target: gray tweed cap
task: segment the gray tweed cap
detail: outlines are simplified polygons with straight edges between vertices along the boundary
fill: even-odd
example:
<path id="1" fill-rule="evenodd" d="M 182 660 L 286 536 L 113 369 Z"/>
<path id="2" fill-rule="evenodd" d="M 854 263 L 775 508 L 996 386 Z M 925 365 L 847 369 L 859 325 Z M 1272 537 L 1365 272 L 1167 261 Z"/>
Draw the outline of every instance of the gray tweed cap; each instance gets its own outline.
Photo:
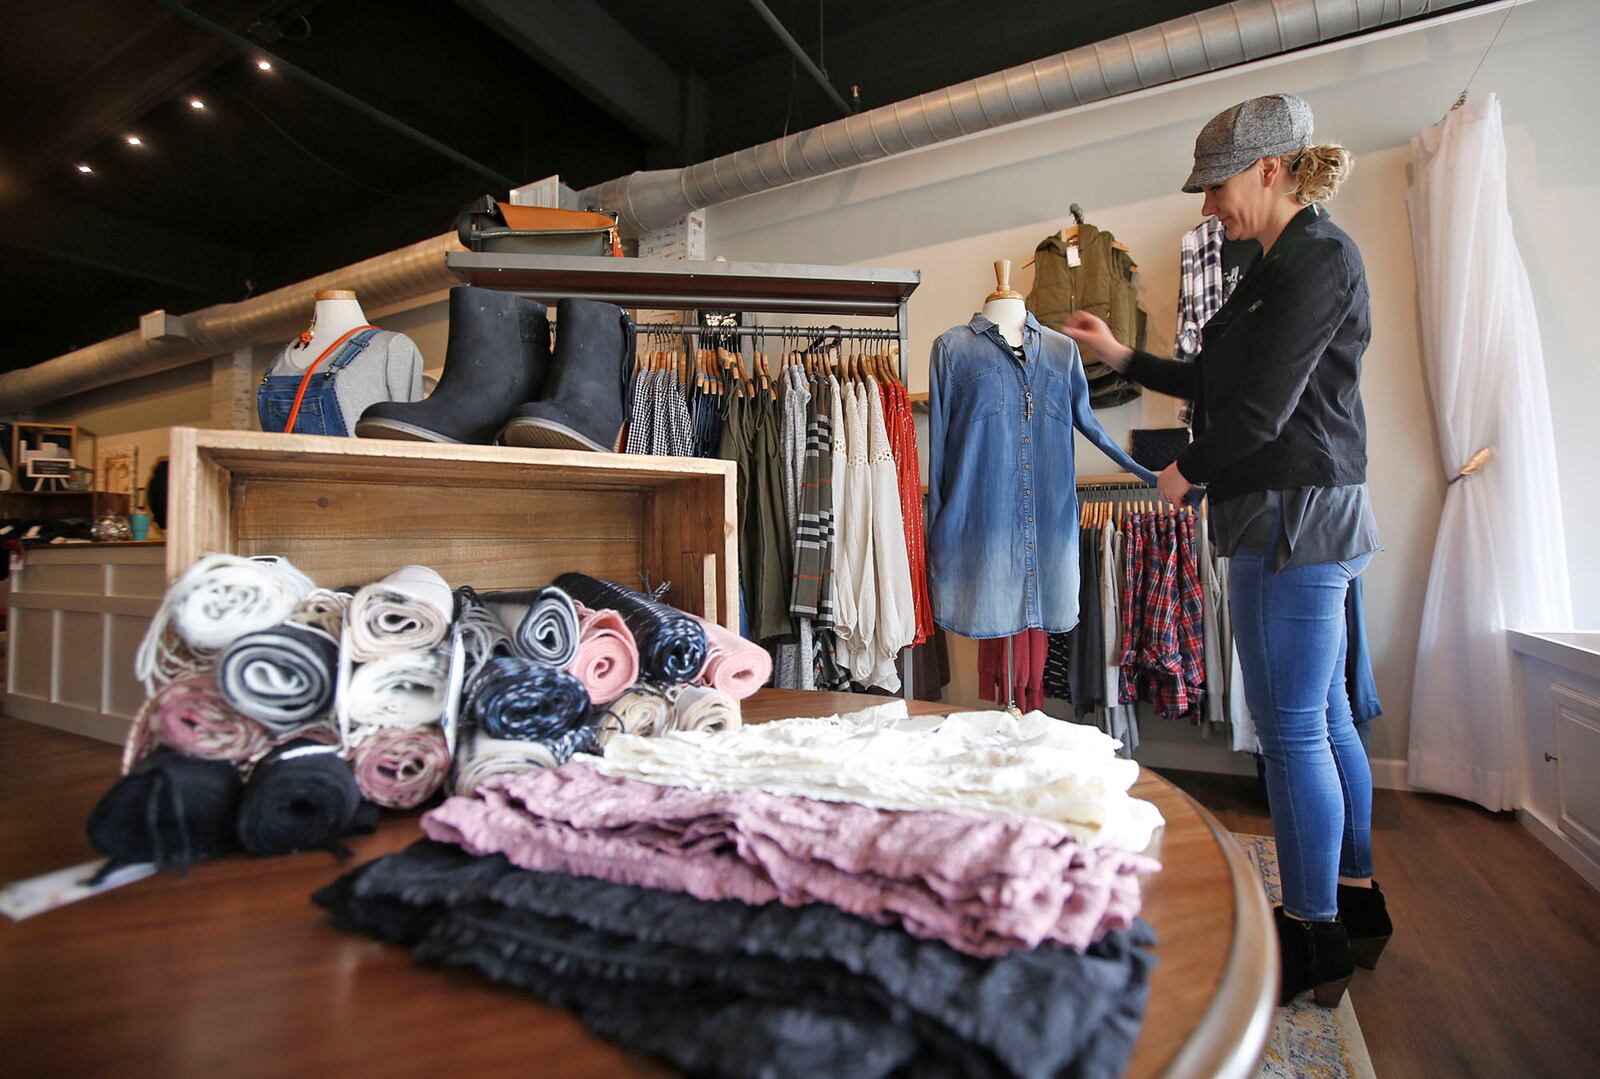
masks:
<path id="1" fill-rule="evenodd" d="M 1294 94 L 1275 94 L 1250 99 L 1220 113 L 1206 124 L 1196 139 L 1193 170 L 1181 190 L 1187 193 L 1198 193 L 1241 172 L 1261 158 L 1279 156 L 1311 145 L 1313 130 L 1313 111 L 1304 99 Z"/>

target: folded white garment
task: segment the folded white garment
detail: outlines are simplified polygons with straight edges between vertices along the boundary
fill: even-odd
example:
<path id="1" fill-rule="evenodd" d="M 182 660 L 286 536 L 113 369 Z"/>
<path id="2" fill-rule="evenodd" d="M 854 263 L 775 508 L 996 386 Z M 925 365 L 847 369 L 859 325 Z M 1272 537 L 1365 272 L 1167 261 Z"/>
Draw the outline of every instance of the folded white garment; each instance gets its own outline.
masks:
<path id="1" fill-rule="evenodd" d="M 207 667 L 219 651 L 246 634 L 266 629 L 283 622 L 315 587 L 314 583 L 286 559 L 273 556 L 248 558 L 226 554 L 210 554 L 197 561 L 169 587 L 136 654 L 135 669 L 148 694 L 180 676 Z"/>
<path id="2" fill-rule="evenodd" d="M 1032 816 L 1064 824 L 1086 845 L 1143 850 L 1163 821 L 1155 806 L 1127 794 L 1140 773 L 1137 763 L 1117 757 L 1117 742 L 1095 728 L 1057 720 L 1036 711 L 1017 718 L 1004 711 L 959 712 L 938 720 L 907 720 L 904 702 L 893 702 L 855 715 L 789 719 L 722 732 L 672 731 L 648 738 L 622 733 L 610 738 L 596 766 L 606 774 L 704 790 L 759 789 L 774 793 L 894 809 L 960 808 L 998 816 Z"/>
<path id="3" fill-rule="evenodd" d="M 339 712 L 345 726 L 344 741 L 347 749 L 359 745 L 374 727 L 416 728 L 438 723 L 443 716 L 448 675 L 448 657 L 437 651 L 398 653 L 381 657 L 353 668 L 342 691 Z"/>
<path id="4" fill-rule="evenodd" d="M 379 581 L 361 588 L 354 597 L 347 615 L 350 657 L 359 662 L 390 653 L 431 649 L 442 642 L 451 625 L 455 599 L 448 584 L 436 571 L 424 566 L 407 565 Z"/>

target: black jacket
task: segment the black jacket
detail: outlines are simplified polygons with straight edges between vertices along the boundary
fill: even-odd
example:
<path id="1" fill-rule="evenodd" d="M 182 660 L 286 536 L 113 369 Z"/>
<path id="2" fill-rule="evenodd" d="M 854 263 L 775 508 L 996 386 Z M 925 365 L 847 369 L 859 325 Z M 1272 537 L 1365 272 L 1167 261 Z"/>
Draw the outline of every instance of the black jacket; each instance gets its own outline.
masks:
<path id="1" fill-rule="evenodd" d="M 1202 349 L 1193 365 L 1136 352 L 1126 374 L 1151 390 L 1195 400 L 1195 440 L 1177 459 L 1178 469 L 1190 483 L 1207 484 L 1209 496 L 1219 501 L 1241 492 L 1315 486 L 1339 486 L 1366 482 L 1366 427 L 1359 387 L 1361 360 L 1371 335 L 1369 296 L 1363 262 L 1355 243 L 1318 206 L 1308 206 L 1292 219 L 1269 253 L 1249 272 L 1202 330 Z"/>

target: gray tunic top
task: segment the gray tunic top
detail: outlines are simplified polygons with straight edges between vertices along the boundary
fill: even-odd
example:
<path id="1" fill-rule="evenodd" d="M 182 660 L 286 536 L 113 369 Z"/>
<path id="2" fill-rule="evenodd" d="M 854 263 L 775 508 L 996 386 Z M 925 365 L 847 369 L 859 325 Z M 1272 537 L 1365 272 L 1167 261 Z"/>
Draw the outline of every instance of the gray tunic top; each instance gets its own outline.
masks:
<path id="1" fill-rule="evenodd" d="M 1379 549 L 1381 543 L 1366 484 L 1331 487 L 1314 487 L 1246 492 L 1213 505 L 1210 518 L 1212 538 L 1220 555 L 1231 558 L 1240 545 L 1268 554 L 1268 569 L 1273 572 L 1322 562 L 1347 561 Z"/>

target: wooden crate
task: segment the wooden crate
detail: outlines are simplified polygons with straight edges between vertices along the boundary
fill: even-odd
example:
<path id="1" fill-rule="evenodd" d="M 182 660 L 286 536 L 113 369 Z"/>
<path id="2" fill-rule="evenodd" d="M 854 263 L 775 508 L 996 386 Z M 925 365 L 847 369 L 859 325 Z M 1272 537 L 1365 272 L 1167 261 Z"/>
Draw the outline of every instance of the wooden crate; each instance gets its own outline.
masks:
<path id="1" fill-rule="evenodd" d="M 364 585 L 409 562 L 433 567 L 452 584 L 487 589 L 542 585 L 567 571 L 583 572 L 637 588 L 670 584 L 664 600 L 736 630 L 738 613 L 735 464 L 725 461 L 179 428 L 172 430 L 167 561 L 169 581 L 206 553 L 283 554 L 322 586 Z"/>

